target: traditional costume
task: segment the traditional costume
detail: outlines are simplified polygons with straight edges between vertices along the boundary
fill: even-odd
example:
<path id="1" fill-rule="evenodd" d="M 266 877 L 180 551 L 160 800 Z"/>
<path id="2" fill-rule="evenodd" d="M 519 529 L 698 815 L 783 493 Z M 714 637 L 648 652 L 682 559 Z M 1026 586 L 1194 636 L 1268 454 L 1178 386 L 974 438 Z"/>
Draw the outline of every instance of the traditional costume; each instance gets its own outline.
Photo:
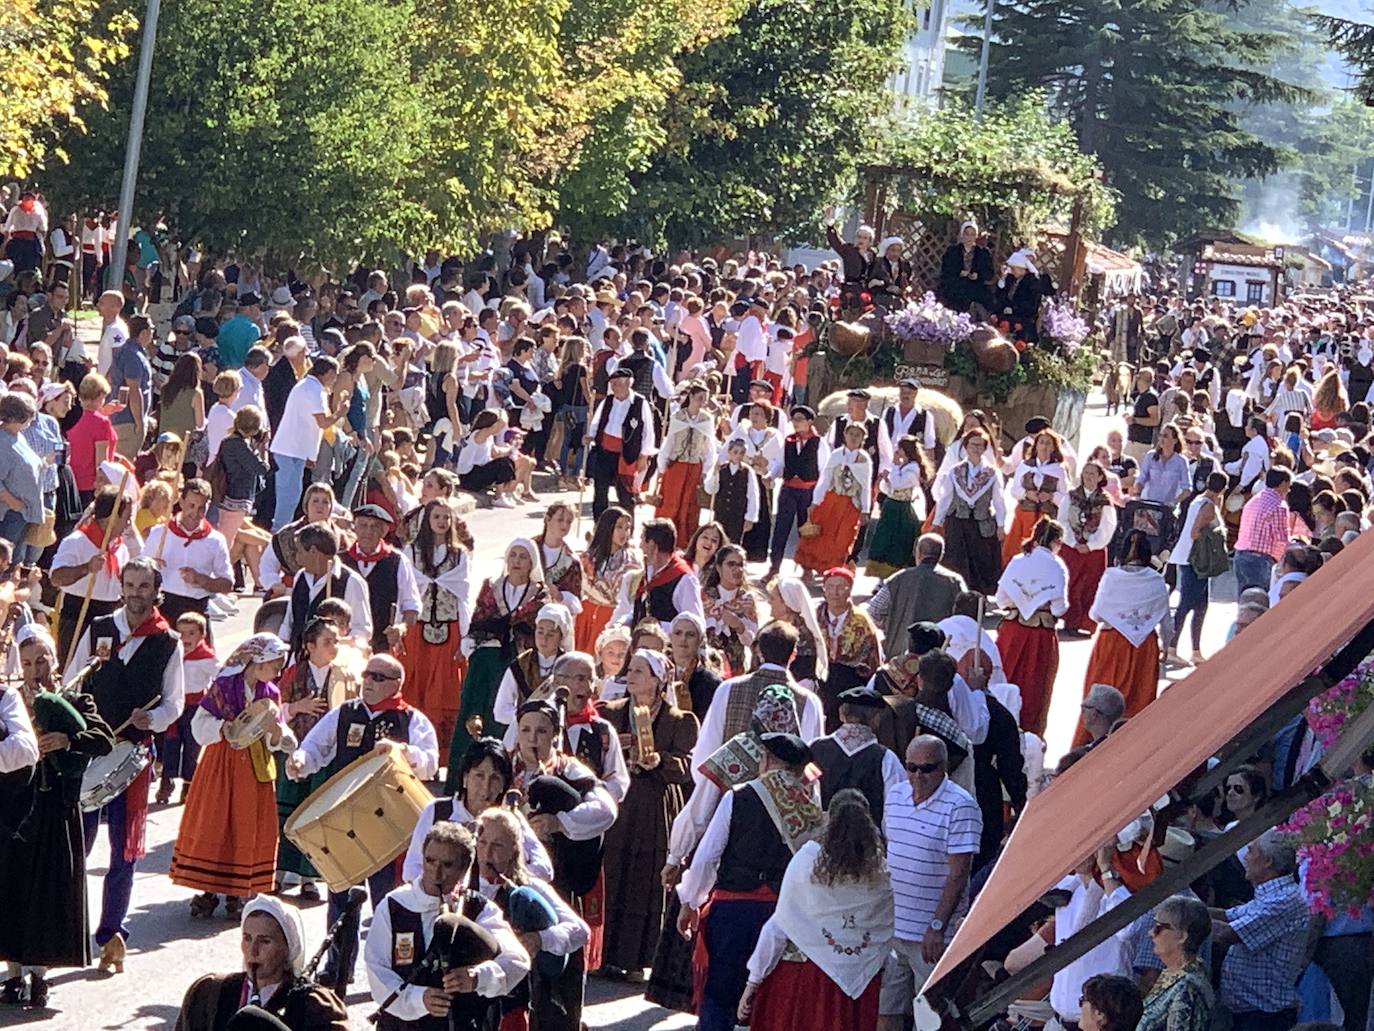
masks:
<path id="1" fill-rule="evenodd" d="M 331 561 L 330 569 L 317 578 L 301 568 L 294 578 L 287 607 L 278 633 L 290 646 L 292 653 L 298 654 L 302 646 L 304 629 L 314 615 L 319 603 L 328 598 L 340 598 L 349 605 L 351 612 L 349 635 L 361 641 L 371 640 L 373 632 L 371 609 L 367 583 L 357 571 L 344 565 L 336 555 Z"/>
<path id="2" fill-rule="evenodd" d="M 435 543 L 427 559 L 416 542 L 406 545 L 406 558 L 412 569 L 419 596 L 419 617 L 407 630 L 402 661 L 406 674 L 403 692 L 409 702 L 426 713 L 434 723 L 439 741 L 451 741 L 457 726 L 464 672 L 469 664 L 461 653 L 460 644 L 468 630 L 471 609 L 469 597 L 469 552 L 464 546 L 451 550 L 445 544 Z"/>
<path id="3" fill-rule="evenodd" d="M 672 521 L 676 529 L 677 539 L 685 541 L 694 533 L 700 522 L 699 488 L 702 484 L 704 470 L 713 468 L 715 461 L 715 422 L 710 412 L 704 409 L 694 415 L 685 407 L 676 404 L 671 411 L 668 425 L 657 456 L 657 464 L 660 475 L 658 490 L 659 499 L 655 515 Z"/>
<path id="4" fill-rule="evenodd" d="M 632 513 L 638 496 L 635 485 L 636 465 L 641 455 L 651 455 L 655 449 L 655 426 L 651 407 L 645 396 L 632 390 L 624 400 L 607 395 L 597 406 L 588 423 L 592 437 L 587 465 L 593 482 L 593 516 L 597 518 L 608 505 L 611 486 L 615 487 L 618 504 Z M 630 369 L 621 367 L 610 378 L 634 378 Z"/>
<path id="5" fill-rule="evenodd" d="M 633 577 L 627 577 L 622 580 L 622 589 L 612 621 L 636 626 L 645 619 L 657 620 L 666 631 L 680 612 L 692 612 L 702 616 L 702 602 L 699 581 L 691 565 L 680 552 L 674 552 L 657 569 L 647 569 Z"/>
<path id="6" fill-rule="evenodd" d="M 507 749 L 515 748 L 516 716 L 521 705 L 533 698 L 551 698 L 553 669 L 559 658 L 569 650 L 572 643 L 572 619 L 566 608 L 560 604 L 549 603 L 542 606 L 535 616 L 534 623 L 552 622 L 560 632 L 559 643 L 552 652 L 544 652 L 537 646 L 522 650 L 501 675 L 492 709 L 492 736 L 504 737 Z"/>
<path id="7" fill-rule="evenodd" d="M 995 274 L 991 251 L 986 247 L 976 244 L 966 248 L 961 241 L 956 241 L 943 253 L 938 284 L 938 297 L 942 304 L 958 312 L 967 312 L 976 304 L 989 309 L 992 303 L 991 284 Z M 965 222 L 961 228 L 971 227 L 977 230 L 977 223 Z"/>
<path id="8" fill-rule="evenodd" d="M 824 439 L 811 427 L 805 435 L 794 433 L 788 436 L 783 444 L 782 483 L 777 500 L 777 509 L 769 552 L 770 565 L 776 570 L 780 566 L 793 528 L 802 526 L 807 520 L 809 509 L 821 500 L 815 495 L 819 484 L 823 497 L 830 485 L 829 477 L 823 479 L 822 472 L 829 468 L 830 450 Z M 811 410 L 805 409 L 809 418 Z M 857 528 L 857 516 L 853 520 Z"/>
<path id="9" fill-rule="evenodd" d="M 1063 562 L 1048 548 L 1037 545 L 1029 554 L 1023 553 L 1013 558 L 999 580 L 995 600 L 1009 610 L 998 631 L 998 642 L 1007 678 L 1020 687 L 1023 702 L 1020 723 L 1024 730 L 1043 736 L 1059 659 L 1056 623 L 1068 606 L 1068 572 Z"/>
<path id="10" fill-rule="evenodd" d="M 889 405 L 879 418 L 878 437 L 878 467 L 889 471 L 893 468 L 896 444 L 904 436 L 912 436 L 933 459 L 938 441 L 934 414 L 913 403 L 910 408 L 903 409 L 900 404 Z M 903 381 L 906 386 L 916 386 L 916 381 Z"/>
<path id="11" fill-rule="evenodd" d="M 518 653 L 531 645 L 535 616 L 547 599 L 538 547 L 528 538 L 516 538 L 508 548 L 521 547 L 528 553 L 531 568 L 529 581 L 521 585 L 510 584 L 505 575 L 484 581 L 478 594 L 467 634 L 463 637 L 462 646 L 468 658 L 468 669 L 464 678 L 458 717 L 454 727 L 448 756 L 446 790 L 451 793 L 458 788 L 454 780 L 459 765 L 472 739 L 492 727 L 494 720 L 492 710 L 498 685 L 505 670 Z M 482 726 L 468 727 L 475 716 Z"/>
<path id="12" fill-rule="evenodd" d="M 706 474 L 703 486 L 708 495 L 712 496 L 712 515 L 725 531 L 731 542 L 743 545 L 746 532 L 745 525 L 758 526 L 761 516 L 762 479 L 748 464 L 732 462 L 728 456 L 729 440 L 722 446 L 719 464 L 712 465 Z"/>
<path id="13" fill-rule="evenodd" d="M 575 638 L 576 650 L 593 654 L 600 635 L 610 621 L 625 579 L 641 568 L 636 550 L 629 546 L 610 553 L 603 561 L 595 562 L 588 551 L 579 558 L 582 570 L 582 610 L 575 620 Z"/>
<path id="14" fill-rule="evenodd" d="M 803 583 L 794 577 L 784 577 L 777 581 L 777 591 L 787 609 L 783 614 L 774 613 L 774 618 L 792 625 L 798 632 L 797 648 L 789 669 L 797 681 L 814 687 L 826 681 L 829 675 L 828 649 L 816 613 L 815 603 Z"/>
<path id="15" fill-rule="evenodd" d="M 784 468 L 784 434 L 776 427 L 755 428 L 752 424 L 745 424 L 734 431 L 731 437 L 745 441 L 745 465 L 752 471 L 758 491 L 758 516 L 752 529 L 744 532 L 740 541 L 749 561 L 762 561 L 768 557 L 773 524 L 774 502 L 774 483 L 782 476 Z"/>
<path id="16" fill-rule="evenodd" d="M 902 465 L 893 467 L 879 489 L 882 496 L 880 516 L 871 536 L 866 574 L 884 578 L 914 564 L 914 548 L 925 514 L 925 497 L 920 462 L 909 461 Z"/>
<path id="17" fill-rule="evenodd" d="M 237 647 L 201 701 L 191 729 L 204 752 L 187 801 L 174 848 L 169 874 L 173 883 L 213 895 L 224 895 L 241 899 L 273 889 L 278 831 L 275 798 L 276 765 L 271 751 L 290 751 L 296 743 L 285 726 L 278 745 L 269 745 L 264 735 L 241 749 L 225 739 L 225 728 L 251 704 L 265 699 L 279 705 L 281 695 L 275 683 L 263 680 L 249 689 L 244 676 L 249 665 L 286 659 L 287 646 L 272 633 L 255 634 Z"/>
<path id="18" fill-rule="evenodd" d="M 1069 571 L 1069 607 L 1064 616 L 1064 629 L 1091 632 L 1096 628 L 1088 613 L 1104 571 L 1108 565 L 1108 550 L 1116 532 L 1117 520 L 1116 509 L 1103 487 L 1089 493 L 1081 485 L 1063 495 L 1057 516 L 1066 533 L 1059 556 Z M 1080 545 L 1088 550 L 1080 552 Z"/>
<path id="19" fill-rule="evenodd" d="M 1169 612 L 1169 588 L 1163 576 L 1148 566 L 1128 565 L 1108 569 L 1102 578 L 1091 611 L 1092 618 L 1101 622 L 1085 674 L 1085 695 L 1094 683 L 1102 683 L 1117 688 L 1125 698 L 1125 717 L 1133 717 L 1155 699 L 1159 683 L 1160 641 L 1157 628 Z M 1074 746 L 1087 743 L 1089 737 L 1080 724 Z"/>
<path id="20" fill-rule="evenodd" d="M 545 584 L 561 592 L 560 603 L 566 607 L 575 619 L 582 611 L 583 574 L 582 565 L 566 541 L 554 546 L 547 545 L 542 534 L 533 537 L 534 543 L 538 546 Z"/>
<path id="21" fill-rule="evenodd" d="M 176 777 L 182 778 L 181 803 L 185 803 L 200 754 L 200 745 L 196 742 L 192 728 L 195 713 L 204 694 L 218 674 L 220 664 L 208 639 L 203 639 L 190 651 L 183 655 L 184 708 L 182 714 L 161 738 L 159 743 L 162 763 L 162 778 L 157 797 L 159 803 L 169 803 Z"/>
<path id="22" fill-rule="evenodd" d="M 738 588 L 729 589 L 717 582 L 703 591 L 706 641 L 724 657 L 726 676 L 738 676 L 747 672 L 750 664 L 750 653 L 760 625 L 758 597 L 745 580 Z M 726 623 L 724 617 L 728 612 L 742 623 L 742 629 L 736 631 Z M 704 709 L 697 709 L 694 700 L 694 711 L 704 713 Z"/>
<path id="23" fill-rule="evenodd" d="M 816 611 L 825 636 L 829 673 L 819 692 L 824 702 L 827 727 L 838 726 L 838 695 L 850 688 L 863 685 L 882 664 L 883 658 L 879 632 L 866 612 L 851 604 L 838 613 L 832 613 L 823 600 Z M 826 575 L 839 575 L 839 571 L 831 570 Z"/>
<path id="24" fill-rule="evenodd" d="M 56 569 L 83 566 L 97 555 L 104 555 L 102 568 L 94 574 L 86 573 L 62 590 L 57 616 L 57 646 L 59 659 L 68 653 L 72 637 L 76 634 L 84 599 L 89 595 L 85 616 L 92 620 L 109 614 L 121 605 L 120 571 L 130 560 L 130 551 L 123 536 L 116 536 L 106 544 L 103 525 L 89 517 L 60 542 L 52 559 L 51 568 Z M 94 585 L 89 582 L 93 575 L 95 580 Z"/>
<path id="25" fill-rule="evenodd" d="M 1063 465 L 1057 462 L 1039 463 L 1032 458 L 1020 463 L 1008 484 L 1009 493 L 1016 504 L 1011 523 L 1002 546 L 1002 564 L 1007 564 L 1020 550 L 1023 542 L 1030 537 L 1035 525 L 1042 516 L 1057 518 L 1068 486 L 1068 475 Z M 1034 500 L 1027 496 L 1032 493 L 1052 495 L 1047 499 Z"/>
<path id="26" fill-rule="evenodd" d="M 812 493 L 812 503 L 815 507 L 808 521 L 821 531 L 810 536 L 802 535 L 794 556 L 796 563 L 805 570 L 817 572 L 847 563 L 858 533 L 860 521 L 868 515 L 872 500 L 873 463 L 866 451 L 841 449 L 831 453 L 824 470 Z"/>
<path id="27" fill-rule="evenodd" d="M 838 791 L 848 788 L 859 790 L 867 800 L 875 823 L 881 826 L 884 800 L 888 791 L 906 784 L 906 774 L 895 752 L 883 745 L 872 728 L 862 723 L 843 723 L 831 734 L 811 742 L 812 759 L 821 772 L 820 791 L 822 808 L 828 808 L 831 800 Z M 848 690 L 840 696 L 841 704 L 882 713 L 889 706 L 876 690 L 862 687 Z"/>
<path id="28" fill-rule="evenodd" d="M 998 473 L 987 463 L 973 464 L 964 459 L 936 478 L 935 490 L 936 504 L 933 525 L 942 530 L 946 541 L 943 565 L 964 577 L 970 589 L 985 594 L 994 592 L 1001 565 L 1001 544 L 997 535 L 1006 522 L 1006 505 Z"/>
<path id="29" fill-rule="evenodd" d="M 386 632 L 389 627 L 404 622 L 407 614 L 418 614 L 421 608 L 421 601 L 411 558 L 382 539 L 375 552 L 364 554 L 356 541 L 340 556 L 341 563 L 361 575 L 367 586 L 372 628 L 371 647 L 374 654 L 390 653 L 391 647 Z M 355 511 L 355 516 L 369 516 L 391 523 L 391 516 L 377 505 L 367 505 Z"/>
<path id="30" fill-rule="evenodd" d="M 144 553 L 155 556 L 163 575 L 163 596 L 158 608 L 174 627 L 178 617 L 187 612 L 206 614 L 212 592 L 186 581 L 182 575 L 182 569 L 188 567 L 204 575 L 233 582 L 233 574 L 226 540 L 204 517 L 198 526 L 190 530 L 183 526 L 179 517 L 175 517 L 149 530 L 144 545 Z"/>
<path id="31" fill-rule="evenodd" d="M 420 879 L 423 873 L 423 843 L 428 832 L 437 822 L 454 822 L 460 824 L 476 835 L 477 831 L 477 816 L 471 812 L 461 798 L 454 796 L 442 796 L 429 802 L 421 812 L 403 860 L 402 879 L 408 882 Z M 521 821 L 523 835 L 521 844 L 526 870 L 535 877 L 548 881 L 554 877 L 552 861 L 547 851 L 526 822 Z M 478 871 L 474 863 L 474 875 Z"/>

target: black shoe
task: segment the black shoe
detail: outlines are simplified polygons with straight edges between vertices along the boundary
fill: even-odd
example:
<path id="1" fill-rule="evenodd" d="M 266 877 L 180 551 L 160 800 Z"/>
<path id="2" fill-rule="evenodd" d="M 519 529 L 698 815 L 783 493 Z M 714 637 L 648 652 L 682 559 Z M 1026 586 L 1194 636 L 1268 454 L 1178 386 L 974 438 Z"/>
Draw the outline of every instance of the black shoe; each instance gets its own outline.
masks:
<path id="1" fill-rule="evenodd" d="M 49 986 L 45 978 L 33 972 L 31 976 L 29 1000 L 28 1005 L 32 1008 L 42 1009 L 47 1007 L 49 994 Z"/>
<path id="2" fill-rule="evenodd" d="M 0 988 L 0 1004 L 19 1006 L 24 1003 L 24 982 L 22 976 L 7 979 Z"/>

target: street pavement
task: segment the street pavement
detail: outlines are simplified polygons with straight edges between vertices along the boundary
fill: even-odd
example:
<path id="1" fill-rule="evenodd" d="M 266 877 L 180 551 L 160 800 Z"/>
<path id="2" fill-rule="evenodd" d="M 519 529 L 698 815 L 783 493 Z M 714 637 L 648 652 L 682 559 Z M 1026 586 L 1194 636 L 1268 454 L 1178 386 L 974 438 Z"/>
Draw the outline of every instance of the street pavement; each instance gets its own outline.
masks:
<path id="1" fill-rule="evenodd" d="M 92 969 L 53 971 L 49 1011 L 0 1009 L 0 1027 L 36 1024 L 59 1029 L 119 1029 L 125 1031 L 172 1028 L 185 990 L 201 974 L 239 969 L 238 929 L 219 913 L 208 919 L 192 919 L 188 910 L 192 891 L 172 885 L 166 876 L 181 813 L 180 806 L 151 806 L 147 857 L 139 863 L 129 923 L 132 931 L 124 974 L 107 976 Z M 646 1004 L 635 985 L 589 977 L 586 1022 L 590 1028 L 620 1031 L 667 1031 L 694 1026 L 693 1018 Z M 1062 636 L 1059 675 L 1050 710 L 1047 737 L 1049 763 L 1068 749 L 1074 731 L 1092 639 Z M 540 530 L 541 505 L 526 504 L 515 510 L 479 508 L 466 517 L 476 540 L 472 584 L 498 572 L 505 542 L 519 535 L 532 536 Z M 1204 651 L 1209 654 L 1221 647 L 1234 614 L 1234 591 L 1228 576 L 1215 592 L 1204 637 Z M 221 658 L 250 631 L 257 600 L 244 598 L 237 616 L 216 624 L 217 648 Z M 88 895 L 92 928 L 98 920 L 101 878 L 109 861 L 106 837 L 102 832 L 89 862 Z M 1108 429 L 1119 422 L 1103 416 L 1100 396 L 1089 407 L 1079 445 L 1080 454 L 1104 440 Z M 348 1005 L 353 1026 L 363 1031 L 373 1010 L 360 964 Z M 308 955 L 312 954 L 325 933 L 325 904 L 321 902 L 302 905 Z M 859 576 L 855 594 L 867 597 L 876 581 Z M 545 491 L 544 504 L 559 498 L 577 502 L 578 494 Z M 591 531 L 589 491 L 584 500 L 588 511 L 576 533 Z M 1170 670 L 1166 688 L 1189 670 Z"/>

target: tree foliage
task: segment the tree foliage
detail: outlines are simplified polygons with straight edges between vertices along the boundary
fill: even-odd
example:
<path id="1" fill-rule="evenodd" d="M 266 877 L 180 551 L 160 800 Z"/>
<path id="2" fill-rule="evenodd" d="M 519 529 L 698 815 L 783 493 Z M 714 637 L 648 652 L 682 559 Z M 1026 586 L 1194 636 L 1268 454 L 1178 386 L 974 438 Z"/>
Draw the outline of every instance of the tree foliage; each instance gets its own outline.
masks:
<path id="1" fill-rule="evenodd" d="M 1353 88 L 1355 95 L 1365 103 L 1374 105 L 1374 25 L 1329 15 L 1313 13 L 1311 17 L 1316 27 L 1327 36 L 1329 43 L 1355 68 L 1357 75 Z"/>
<path id="2" fill-rule="evenodd" d="M 111 67 L 129 54 L 128 40 L 137 23 L 127 12 L 106 12 L 99 0 L 6 0 L 0 4 L 0 49 L 6 65 L 0 96 L 0 177 L 25 179 L 50 156 L 59 161 L 67 160 L 67 152 L 59 146 L 48 153 L 54 127 L 63 126 L 79 133 L 85 125 L 77 109 L 84 105 L 103 105 L 106 100 L 105 84 Z"/>
<path id="3" fill-rule="evenodd" d="M 1165 244 L 1211 225 L 1231 225 L 1238 212 L 1236 181 L 1266 175 L 1278 168 L 1281 152 L 1248 129 L 1244 106 L 1302 97 L 1305 91 L 1274 77 L 1265 69 L 1287 41 L 1281 34 L 1237 27 L 1229 7 L 1184 0 L 1011 0 L 997 4 L 988 85 L 993 96 L 1008 97 L 1036 88 L 1048 89 L 1053 111 L 1069 119 L 1084 149 L 1099 156 L 1110 184 L 1120 193 L 1116 224 L 1109 235 L 1117 241 Z"/>

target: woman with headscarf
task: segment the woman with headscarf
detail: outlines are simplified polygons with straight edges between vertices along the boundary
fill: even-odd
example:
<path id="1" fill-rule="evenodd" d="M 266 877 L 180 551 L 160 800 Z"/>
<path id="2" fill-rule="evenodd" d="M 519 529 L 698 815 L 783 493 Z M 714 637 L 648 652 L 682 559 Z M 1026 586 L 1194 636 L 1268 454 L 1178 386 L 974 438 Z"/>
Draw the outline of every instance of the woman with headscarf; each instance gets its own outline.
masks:
<path id="1" fill-rule="evenodd" d="M 683 711 L 694 713 L 699 721 L 703 717 L 721 681 L 721 677 L 709 666 L 706 624 L 696 613 L 681 612 L 670 623 L 669 638 L 671 665 L 669 672 L 675 675 L 675 689 L 673 696 L 676 706 Z M 648 650 L 640 647 L 636 652 Z"/>
<path id="2" fill-rule="evenodd" d="M 286 643 L 272 633 L 258 633 L 237 646 L 203 697 L 192 722 L 192 733 L 203 749 L 187 800 L 171 862 L 170 875 L 172 882 L 202 892 L 191 900 L 191 915 L 209 917 L 225 895 L 226 915 L 235 919 L 242 909 L 244 899 L 273 890 L 278 832 L 275 793 L 276 769 L 272 751 L 292 752 L 297 742 L 285 724 L 276 681 L 290 652 Z M 271 712 L 264 733 L 245 747 L 234 742 L 231 734 L 241 728 L 236 720 L 251 706 Z"/>
<path id="3" fill-rule="evenodd" d="M 460 709 L 453 733 L 447 767 L 446 791 L 452 792 L 457 788 L 456 776 L 462 759 L 472 739 L 493 728 L 494 720 L 492 710 L 498 685 L 504 672 L 518 653 L 532 646 L 535 617 L 547 599 L 538 547 L 528 538 L 517 538 L 508 545 L 504 559 L 504 572 L 499 576 L 484 581 L 477 596 L 467 634 L 463 638 L 462 646 L 469 659 L 460 700 Z"/>
<path id="4" fill-rule="evenodd" d="M 582 611 L 583 568 L 566 539 L 573 528 L 576 515 L 571 504 L 561 501 L 552 503 L 545 512 L 541 533 L 534 538 L 534 543 L 539 547 L 546 588 L 550 600 L 564 605 L 575 618 Z"/>
<path id="5" fill-rule="evenodd" d="M 86 693 L 58 694 L 56 647 L 47 631 L 31 622 L 20 628 L 15 637 L 22 679 L 16 688 L 31 718 L 40 756 L 31 784 L 31 807 L 13 822 L 3 813 L 6 833 L 0 843 L 0 958 L 8 961 L 0 1002 L 19 1004 L 26 972 L 29 977 L 29 1006 L 44 1009 L 48 998 L 48 967 L 85 967 L 91 962 L 82 817 L 78 804 L 83 775 L 90 760 L 109 753 L 115 743 L 111 729 L 98 713 L 93 697 Z"/>
<path id="6" fill-rule="evenodd" d="M 471 609 L 469 584 L 470 554 L 460 539 L 453 502 L 446 498 L 435 498 L 426 504 L 418 533 L 402 552 L 413 569 L 420 600 L 419 618 L 407 629 L 401 658 L 406 674 L 403 692 L 408 702 L 423 711 L 434 723 L 438 741 L 450 740 L 455 730 L 460 702 L 460 688 L 467 665 L 461 643 L 467 631 Z"/>
<path id="7" fill-rule="evenodd" d="M 868 285 L 875 305 L 890 311 L 898 309 L 903 305 L 906 292 L 910 286 L 912 275 L 912 263 L 902 256 L 904 244 L 900 236 L 889 236 L 882 241 L 870 269 Z"/>
<path id="8" fill-rule="evenodd" d="M 1042 282 L 1032 260 L 1030 251 L 1024 248 L 1013 253 L 1006 261 L 1006 271 L 998 286 L 994 300 L 995 318 L 1002 331 L 1017 342 L 1032 343 L 1038 341 L 1038 320 L 1042 297 Z"/>
<path id="9" fill-rule="evenodd" d="M 1063 527 L 1051 518 L 1042 517 L 1016 556 L 1008 564 L 998 583 L 995 601 L 1006 609 L 1006 616 L 998 631 L 997 640 L 1007 679 L 1020 687 L 1023 701 L 1020 724 L 1024 730 L 1043 736 L 1059 659 L 1056 624 L 1068 606 L 1068 570 L 1058 555 L 1064 536 Z"/>
<path id="10" fill-rule="evenodd" d="M 977 223 L 971 219 L 962 223 L 958 240 L 946 249 L 942 257 L 937 293 L 939 302 L 958 312 L 968 312 L 975 304 L 987 310 L 991 305 L 991 285 L 994 275 L 992 256 L 989 249 L 979 244 L 979 229 Z"/>
<path id="11" fill-rule="evenodd" d="M 1085 674 L 1084 695 L 1098 682 L 1116 687 L 1126 699 L 1125 716 L 1129 718 L 1143 710 L 1156 697 L 1159 680 L 1160 646 L 1159 626 L 1168 615 L 1170 590 L 1163 576 L 1152 567 L 1149 539 L 1142 530 L 1128 530 L 1120 546 L 1119 565 L 1107 569 L 1101 578 L 1089 617 L 1101 622 Z M 1091 738 L 1081 722 L 1073 746 L 1085 745 Z"/>
<path id="12" fill-rule="evenodd" d="M 706 406 L 709 394 L 706 386 L 699 381 L 692 381 L 679 392 L 679 398 L 671 409 L 667 427 L 657 455 L 657 467 L 659 472 L 658 499 L 655 516 L 673 521 L 679 541 L 687 539 L 696 531 L 700 520 L 699 490 L 706 470 L 714 467 L 716 454 L 715 420 Z"/>
<path id="13" fill-rule="evenodd" d="M 809 687 L 825 683 L 830 675 L 826 639 L 821 630 L 813 599 L 803 583 L 795 577 L 783 577 L 771 582 L 768 589 L 772 619 L 791 624 L 798 632 L 797 648 L 789 671 L 798 682 Z"/>
<path id="14" fill-rule="evenodd" d="M 749 584 L 746 574 L 746 556 L 743 548 L 733 543 L 721 547 L 713 559 L 704 582 L 702 594 L 707 640 L 723 657 L 725 665 L 724 674 L 730 677 L 741 675 L 748 671 L 750 649 L 761 624 L 758 597 Z"/>
<path id="15" fill-rule="evenodd" d="M 1062 495 L 1057 517 L 1065 530 L 1065 541 L 1060 556 L 1069 572 L 1069 607 L 1064 616 L 1064 629 L 1091 634 L 1096 626 L 1087 615 L 1108 562 L 1108 549 L 1116 531 L 1118 514 L 1108 491 L 1108 478 L 1105 468 L 1097 461 L 1090 459 L 1083 464 L 1079 485 Z"/>
<path id="16" fill-rule="evenodd" d="M 599 681 L 596 696 L 599 701 L 608 701 L 624 695 L 625 689 L 622 675 L 630 654 L 631 630 L 623 624 L 614 624 L 606 627 L 597 637 L 592 654 L 596 661 L 596 675 Z"/>
<path id="17" fill-rule="evenodd" d="M 577 615 L 575 626 L 576 650 L 590 652 L 597 647 L 598 638 L 607 625 L 615 609 L 624 578 L 640 568 L 637 550 L 632 541 L 633 522 L 629 513 L 618 506 L 610 506 L 597 518 L 587 550 L 581 555 L 582 610 Z"/>
<path id="18" fill-rule="evenodd" d="M 492 711 L 494 721 L 493 734 L 504 732 L 506 747 L 513 747 L 517 710 L 532 697 L 547 697 L 549 692 L 543 689 L 549 682 L 559 657 L 572 649 L 572 617 L 564 605 L 546 602 L 535 615 L 532 647 L 520 651 L 501 676 Z"/>
<path id="19" fill-rule="evenodd" d="M 673 706 L 670 694 L 674 673 L 664 653 L 642 648 L 631 657 L 626 674 L 628 697 L 608 703 L 603 710 L 606 719 L 621 736 L 631 775 L 631 785 L 620 807 L 620 816 L 605 838 L 606 916 L 602 966 L 639 974 L 652 955 L 663 926 L 664 890 L 659 877 L 667 858 L 669 828 L 683 806 L 686 789 L 692 782 L 691 755 L 697 739 L 698 718 Z"/>

